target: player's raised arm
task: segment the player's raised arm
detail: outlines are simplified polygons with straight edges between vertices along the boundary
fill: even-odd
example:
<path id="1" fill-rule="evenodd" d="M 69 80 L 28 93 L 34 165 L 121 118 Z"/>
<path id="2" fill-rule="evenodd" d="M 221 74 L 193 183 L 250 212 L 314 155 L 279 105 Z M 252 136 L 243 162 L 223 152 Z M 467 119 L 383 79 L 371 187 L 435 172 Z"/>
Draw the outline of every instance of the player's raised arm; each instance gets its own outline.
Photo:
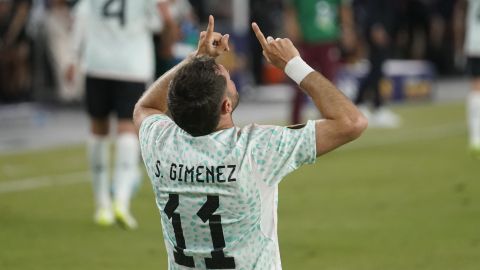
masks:
<path id="1" fill-rule="evenodd" d="M 201 31 L 199 42 L 196 51 L 177 65 L 165 73 L 153 83 L 136 104 L 133 117 L 134 123 L 138 131 L 143 120 L 150 115 L 155 114 L 165 114 L 168 110 L 167 100 L 168 92 L 168 87 L 178 70 L 194 57 L 206 56 L 217 57 L 229 50 L 229 35 L 227 34 L 223 35 L 214 31 L 214 17 L 210 15 L 209 18 L 209 22 L 206 31 Z"/>
<path id="2" fill-rule="evenodd" d="M 284 70 L 287 75 L 299 84 L 302 89 L 313 99 L 315 105 L 324 118 L 316 122 L 316 145 L 317 157 L 342 145 L 359 137 L 367 126 L 367 120 L 351 101 L 346 97 L 328 80 L 318 72 L 316 72 L 301 59 L 298 51 L 291 41 L 285 38 L 279 38 L 265 37 L 256 23 L 252 23 L 252 28 L 263 49 L 263 53 L 267 60 L 278 68 Z"/>

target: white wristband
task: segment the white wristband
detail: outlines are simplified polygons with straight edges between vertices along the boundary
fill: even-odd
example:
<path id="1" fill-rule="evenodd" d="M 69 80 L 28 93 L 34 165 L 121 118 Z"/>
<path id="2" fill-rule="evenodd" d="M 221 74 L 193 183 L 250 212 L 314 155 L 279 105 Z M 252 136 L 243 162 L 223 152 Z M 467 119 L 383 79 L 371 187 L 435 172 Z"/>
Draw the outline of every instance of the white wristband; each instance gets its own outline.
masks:
<path id="1" fill-rule="evenodd" d="M 300 85 L 301 81 L 309 74 L 315 70 L 309 66 L 300 56 L 297 56 L 289 60 L 284 69 L 284 71 L 288 77 L 289 77 L 293 80 L 299 85 Z"/>

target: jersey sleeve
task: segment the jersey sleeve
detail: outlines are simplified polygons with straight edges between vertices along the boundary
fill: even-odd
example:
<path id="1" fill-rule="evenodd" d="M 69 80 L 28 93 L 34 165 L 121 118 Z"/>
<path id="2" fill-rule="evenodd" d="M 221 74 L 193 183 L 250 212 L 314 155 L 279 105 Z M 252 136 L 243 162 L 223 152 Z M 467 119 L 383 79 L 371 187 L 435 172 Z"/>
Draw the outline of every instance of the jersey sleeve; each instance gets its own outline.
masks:
<path id="1" fill-rule="evenodd" d="M 153 156 L 152 149 L 155 149 L 155 145 L 157 141 L 157 138 L 161 137 L 168 128 L 174 125 L 173 121 L 165 114 L 156 114 L 149 116 L 142 121 L 139 132 L 139 137 L 140 145 L 142 156 L 145 162 L 152 159 Z"/>
<path id="2" fill-rule="evenodd" d="M 316 158 L 316 148 L 315 125 L 315 121 L 308 121 L 304 127 L 296 129 L 278 126 L 262 127 L 255 137 L 252 147 L 252 158 L 255 165 L 257 173 L 267 185 L 275 185 L 279 183 L 283 177 L 303 165 L 314 163 Z"/>

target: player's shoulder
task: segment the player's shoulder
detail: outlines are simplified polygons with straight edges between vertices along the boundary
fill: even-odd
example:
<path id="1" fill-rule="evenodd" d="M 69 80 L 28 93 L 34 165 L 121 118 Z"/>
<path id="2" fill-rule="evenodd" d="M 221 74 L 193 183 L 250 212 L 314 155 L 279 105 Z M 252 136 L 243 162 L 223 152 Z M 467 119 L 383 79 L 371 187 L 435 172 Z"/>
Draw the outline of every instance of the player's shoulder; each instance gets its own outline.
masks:
<path id="1" fill-rule="evenodd" d="M 251 124 L 241 129 L 240 139 L 244 138 L 252 145 L 258 148 L 259 146 L 264 145 L 281 145 L 287 143 L 292 143 L 296 141 L 301 140 L 315 138 L 316 130 L 316 121 L 310 119 L 307 123 L 303 124 L 289 126 L 269 125 L 265 125 Z"/>
<path id="2" fill-rule="evenodd" d="M 175 125 L 173 121 L 168 115 L 164 114 L 153 114 L 148 116 L 143 119 L 140 125 L 139 133 L 140 137 L 143 137 L 147 134 L 158 133 L 162 132 L 168 128 L 174 127 Z"/>
<path id="3" fill-rule="evenodd" d="M 169 123 L 173 123 L 173 121 L 167 114 L 155 113 L 157 114 L 152 114 L 144 118 L 142 122 L 142 126 L 143 124 L 156 123 L 162 125 L 166 125 Z"/>
<path id="4" fill-rule="evenodd" d="M 240 134 L 244 136 L 258 136 L 267 135 L 280 130 L 284 128 L 284 127 L 279 126 L 275 125 L 262 125 L 254 123 L 247 125 L 240 129 Z"/>
<path id="5" fill-rule="evenodd" d="M 315 121 L 308 121 L 307 123 L 303 124 L 291 125 L 287 126 L 273 125 L 262 125 L 254 123 L 250 124 L 246 126 L 241 129 L 241 132 L 245 134 L 257 135 L 274 134 L 285 131 L 298 130 L 304 129 L 306 127 L 311 125 Z"/>
<path id="6" fill-rule="evenodd" d="M 254 123 L 248 125 L 244 127 L 239 130 L 238 137 L 239 141 L 249 142 L 245 144 L 257 144 L 259 143 L 264 144 L 273 138 L 278 137 L 285 137 L 285 131 L 289 129 L 285 126 L 273 125 L 262 125 Z"/>

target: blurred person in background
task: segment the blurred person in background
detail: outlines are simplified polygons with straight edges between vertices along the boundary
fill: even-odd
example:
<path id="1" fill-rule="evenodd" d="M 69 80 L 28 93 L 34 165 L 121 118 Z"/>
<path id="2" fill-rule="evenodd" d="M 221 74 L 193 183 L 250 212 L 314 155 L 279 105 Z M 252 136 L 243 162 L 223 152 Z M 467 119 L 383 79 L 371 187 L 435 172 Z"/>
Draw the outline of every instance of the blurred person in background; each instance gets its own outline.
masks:
<path id="1" fill-rule="evenodd" d="M 396 30 L 398 33 L 401 23 L 404 28 L 406 36 L 405 53 L 404 58 L 411 59 L 426 59 L 429 30 L 429 21 L 433 11 L 433 7 L 432 0 L 400 0 L 395 6 Z M 395 46 L 395 36 L 391 35 L 390 47 Z M 390 48 L 390 57 L 393 52 Z M 387 5 L 392 5 L 392 3 L 387 3 Z M 401 12 L 403 16 L 400 16 Z"/>
<path id="2" fill-rule="evenodd" d="M 339 41 L 345 41 L 345 47 L 352 47 L 351 41 L 354 35 L 353 21 L 353 17 L 350 0 L 286 0 L 285 23 L 286 34 L 294 43 L 298 43 L 302 57 L 316 69 L 320 71 L 329 81 L 334 81 L 337 69 L 340 62 L 340 58 Z M 299 124 L 302 120 L 302 110 L 306 103 L 306 96 L 298 86 L 292 99 L 291 120 L 291 124 Z"/>
<path id="3" fill-rule="evenodd" d="M 453 58 L 453 34 L 451 26 L 452 22 L 455 0 L 400 0 L 395 3 L 396 13 L 398 20 L 396 37 L 392 45 L 395 49 L 390 54 L 396 58 L 407 59 L 426 60 L 430 61 L 436 67 L 436 71 L 440 74 L 450 74 L 454 71 Z"/>
<path id="4" fill-rule="evenodd" d="M 384 102 L 380 91 L 379 84 L 383 74 L 382 68 L 385 61 L 390 57 L 392 44 L 395 38 L 395 33 L 397 29 L 398 7 L 399 2 L 395 1 L 373 0 L 366 0 L 364 3 L 364 35 L 368 48 L 368 52 L 370 64 L 370 69 L 365 78 L 361 81 L 355 101 L 364 114 L 369 120 L 370 126 L 385 127 L 397 127 L 400 123 L 400 118 L 395 114 L 384 107 Z M 367 104 L 367 99 L 373 98 L 373 109 L 372 112 Z M 369 90 L 373 92 L 370 96 Z"/>
<path id="5" fill-rule="evenodd" d="M 27 36 L 26 30 L 31 4 L 31 0 L 0 0 L 0 102 L 12 102 L 25 100 L 29 98 L 31 85 L 31 48 L 29 39 Z"/>
<path id="6" fill-rule="evenodd" d="M 206 23 L 206 21 L 202 21 L 201 18 L 206 18 L 208 15 L 206 11 L 206 6 L 204 2 L 207 0 L 189 0 L 190 4 L 191 4 L 197 19 L 201 24 Z"/>
<path id="7" fill-rule="evenodd" d="M 431 9 L 429 21 L 429 29 L 428 42 L 426 52 L 427 59 L 431 61 L 435 66 L 439 74 L 451 74 L 455 72 L 454 57 L 454 36 L 452 24 L 456 0 L 432 0 L 429 8 Z"/>
<path id="8" fill-rule="evenodd" d="M 193 51 L 198 40 L 197 39 L 198 32 L 197 27 L 197 20 L 193 8 L 188 0 L 160 0 L 159 2 L 165 10 L 164 13 L 168 14 L 169 17 L 164 19 L 165 26 L 162 32 L 155 35 L 156 67 L 155 73 L 157 77 L 160 76 L 175 65 L 188 54 Z"/>
<path id="9" fill-rule="evenodd" d="M 137 223 L 130 211 L 130 202 L 133 192 L 141 178 L 139 167 L 139 145 L 132 119 L 134 104 L 143 93 L 146 83 L 153 78 L 154 72 L 152 32 L 160 27 L 160 19 L 156 0 L 81 0 L 76 6 L 74 32 L 74 40 L 75 55 L 80 55 L 83 47 L 83 60 L 72 61 L 66 75 L 69 81 L 73 80 L 75 72 L 83 61 L 85 62 L 86 82 L 86 105 L 90 121 L 90 136 L 87 147 L 93 181 L 95 204 L 94 222 L 103 226 L 110 226 L 116 221 L 125 228 L 136 229 Z M 110 150 L 109 146 L 110 116 L 113 112 L 117 119 L 116 125 L 115 158 L 112 182 L 112 188 L 110 184 L 109 169 Z"/>
<path id="10" fill-rule="evenodd" d="M 69 80 L 64 76 L 74 57 L 73 52 L 73 37 L 72 32 L 73 20 L 70 6 L 67 0 L 50 0 L 45 14 L 44 21 L 46 40 L 47 45 L 48 57 L 53 68 L 57 91 L 57 95 L 60 100 L 64 102 L 80 102 L 83 96 L 83 85 L 84 79 L 80 68 L 75 69 Z"/>
<path id="11" fill-rule="evenodd" d="M 262 30 L 266 36 L 267 35 L 277 36 L 279 31 L 282 27 L 282 25 L 278 25 L 281 21 L 279 18 L 283 9 L 283 0 L 250 0 L 250 21 L 254 21 L 261 25 L 262 25 Z M 250 40 L 251 61 L 252 71 L 255 84 L 260 85 L 265 83 L 263 73 L 264 62 L 262 53 L 263 49 L 256 38 L 254 33 L 250 32 L 249 42 Z"/>
<path id="12" fill-rule="evenodd" d="M 468 58 L 470 71 L 472 76 L 472 87 L 470 93 L 467 98 L 467 119 L 469 131 L 469 147 L 472 153 L 475 157 L 480 158 L 480 0 L 458 0 L 455 12 L 455 28 L 457 36 L 456 41 L 456 45 L 457 55 L 461 55 L 462 50 Z"/>

